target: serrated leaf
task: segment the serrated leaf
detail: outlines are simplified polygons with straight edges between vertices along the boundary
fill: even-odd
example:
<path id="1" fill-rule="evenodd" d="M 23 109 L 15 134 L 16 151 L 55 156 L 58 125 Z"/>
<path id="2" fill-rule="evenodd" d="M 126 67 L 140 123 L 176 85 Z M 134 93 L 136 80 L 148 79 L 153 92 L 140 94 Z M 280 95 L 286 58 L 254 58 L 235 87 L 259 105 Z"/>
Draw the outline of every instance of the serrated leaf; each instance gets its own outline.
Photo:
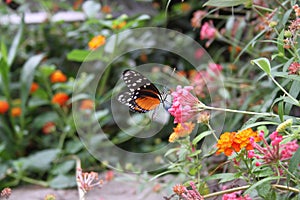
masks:
<path id="1" fill-rule="evenodd" d="M 251 61 L 251 64 L 256 64 L 258 66 L 265 72 L 269 75 L 270 75 L 271 70 L 271 66 L 269 60 L 267 58 L 261 57 L 263 58 L 259 58 Z"/>
<path id="2" fill-rule="evenodd" d="M 229 7 L 236 6 L 244 4 L 247 4 L 248 2 L 248 0 L 220 0 L 222 1 L 218 0 L 210 0 L 204 4 L 204 6 L 208 6 L 221 7 Z"/>

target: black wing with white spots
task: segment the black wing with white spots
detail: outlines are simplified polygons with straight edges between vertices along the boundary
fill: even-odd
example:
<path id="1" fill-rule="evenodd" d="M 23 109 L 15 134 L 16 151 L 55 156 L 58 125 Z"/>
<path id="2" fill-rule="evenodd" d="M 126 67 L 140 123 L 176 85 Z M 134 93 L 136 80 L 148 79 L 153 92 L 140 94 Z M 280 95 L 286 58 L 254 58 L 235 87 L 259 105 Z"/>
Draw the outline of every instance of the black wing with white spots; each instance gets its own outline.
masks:
<path id="1" fill-rule="evenodd" d="M 149 81 L 148 79 L 138 72 L 137 72 L 133 70 L 125 70 L 123 73 L 122 77 L 124 81 L 129 89 L 129 92 L 125 92 L 119 95 L 118 99 L 122 104 L 127 105 L 130 109 L 132 111 L 143 113 L 147 112 L 154 109 L 161 101 L 161 96 L 159 91 L 154 84 Z"/>

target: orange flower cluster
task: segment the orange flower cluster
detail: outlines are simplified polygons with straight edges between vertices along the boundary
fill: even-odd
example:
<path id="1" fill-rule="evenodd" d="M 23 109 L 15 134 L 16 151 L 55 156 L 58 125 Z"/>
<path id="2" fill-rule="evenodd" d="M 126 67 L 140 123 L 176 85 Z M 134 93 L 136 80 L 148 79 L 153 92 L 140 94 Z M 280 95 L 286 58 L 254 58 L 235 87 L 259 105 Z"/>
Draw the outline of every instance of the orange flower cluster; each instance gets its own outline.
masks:
<path id="1" fill-rule="evenodd" d="M 233 151 L 238 152 L 243 148 L 247 150 L 251 150 L 254 148 L 253 147 L 250 142 L 250 137 L 254 138 L 255 143 L 256 142 L 260 141 L 257 131 L 254 131 L 250 128 L 244 130 L 237 132 L 239 133 L 233 132 L 226 132 L 221 135 L 219 140 L 218 141 L 217 145 L 218 151 L 217 149 L 217 154 L 223 153 L 227 156 L 228 156 L 232 155 Z"/>
<path id="2" fill-rule="evenodd" d="M 3 114 L 7 112 L 9 108 L 9 105 L 7 101 L 1 100 L 0 101 L 0 114 Z"/>
<path id="3" fill-rule="evenodd" d="M 91 50 L 94 50 L 101 46 L 105 44 L 106 40 L 105 36 L 101 35 L 99 35 L 94 37 L 89 41 L 88 45 Z"/>
<path id="4" fill-rule="evenodd" d="M 94 102 L 93 101 L 89 99 L 86 99 L 82 101 L 80 105 L 80 110 L 92 110 L 94 107 Z"/>
<path id="5" fill-rule="evenodd" d="M 22 111 L 20 107 L 15 107 L 11 109 L 11 115 L 14 117 L 19 117 L 21 115 Z"/>
<path id="6" fill-rule="evenodd" d="M 68 95 L 65 93 L 59 92 L 61 93 L 57 93 L 52 97 L 52 101 L 50 101 L 54 104 L 57 104 L 61 106 L 65 105 L 66 103 L 69 99 Z"/>
<path id="7" fill-rule="evenodd" d="M 67 78 L 65 74 L 62 74 L 64 73 L 60 70 L 58 70 L 54 71 L 50 76 L 50 79 L 51 83 L 66 82 L 67 80 Z"/>
<path id="8" fill-rule="evenodd" d="M 169 140 L 170 143 L 172 143 L 176 141 L 178 139 L 182 137 L 185 137 L 189 135 L 193 130 L 195 126 L 195 124 L 191 122 L 187 122 L 183 123 L 178 123 L 176 127 L 172 129 L 175 131 L 170 135 Z"/>

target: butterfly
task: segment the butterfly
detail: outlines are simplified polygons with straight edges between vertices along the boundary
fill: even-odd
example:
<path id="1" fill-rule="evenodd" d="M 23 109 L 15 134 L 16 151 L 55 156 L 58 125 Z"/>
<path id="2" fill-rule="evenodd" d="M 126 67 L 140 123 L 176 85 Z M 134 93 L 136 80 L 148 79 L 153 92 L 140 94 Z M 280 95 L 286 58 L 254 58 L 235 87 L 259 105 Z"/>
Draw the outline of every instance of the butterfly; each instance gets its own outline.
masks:
<path id="1" fill-rule="evenodd" d="M 130 110 L 134 112 L 145 113 L 151 110 L 154 110 L 159 104 L 164 102 L 164 100 L 162 96 L 156 86 L 149 80 L 141 74 L 139 72 L 132 70 L 125 70 L 122 75 L 122 78 L 129 89 L 129 91 L 123 93 L 118 96 L 118 101 L 122 103 L 123 104 L 128 106 Z"/>
<path id="2" fill-rule="evenodd" d="M 1 0 L 12 9 L 14 10 L 18 10 L 17 9 L 20 5 L 20 4 L 12 0 Z"/>

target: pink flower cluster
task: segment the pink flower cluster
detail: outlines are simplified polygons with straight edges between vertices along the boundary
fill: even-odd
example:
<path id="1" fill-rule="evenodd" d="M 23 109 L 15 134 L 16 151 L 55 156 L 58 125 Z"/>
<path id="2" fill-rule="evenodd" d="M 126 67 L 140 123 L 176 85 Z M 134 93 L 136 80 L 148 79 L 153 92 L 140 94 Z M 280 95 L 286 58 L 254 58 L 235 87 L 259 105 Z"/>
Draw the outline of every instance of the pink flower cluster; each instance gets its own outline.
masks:
<path id="1" fill-rule="evenodd" d="M 222 200 L 252 200 L 252 199 L 248 194 L 243 196 L 241 195 L 241 191 L 236 191 L 238 192 L 228 193 L 230 194 L 225 194 L 222 196 Z"/>
<path id="2" fill-rule="evenodd" d="M 195 182 L 190 182 L 191 190 L 188 190 L 185 186 L 181 185 L 176 185 L 173 187 L 173 191 L 179 196 L 180 196 L 180 199 L 187 200 L 204 200 L 204 199 L 200 194 L 197 189 L 194 183 Z"/>
<path id="3" fill-rule="evenodd" d="M 201 98 L 205 98 L 207 92 L 205 92 L 205 88 L 207 88 L 207 83 L 209 82 L 213 83 L 214 80 L 220 75 L 223 68 L 223 66 L 219 64 L 211 63 L 209 63 L 206 71 L 199 71 L 191 80 L 191 84 L 194 88 L 194 90 L 195 94 Z M 210 88 L 210 92 L 215 89 L 217 89 L 216 87 L 214 88 L 210 85 L 209 90 Z"/>
<path id="4" fill-rule="evenodd" d="M 288 69 L 289 70 L 289 74 L 291 74 L 300 75 L 300 63 L 296 62 L 292 62 L 294 63 L 291 63 Z"/>
<path id="5" fill-rule="evenodd" d="M 216 38 L 217 34 L 217 30 L 214 26 L 212 21 L 208 21 L 210 22 L 206 22 L 202 25 L 200 33 L 200 40 L 208 39 L 208 40 L 205 45 L 207 47 L 209 47 L 213 40 Z"/>
<path id="6" fill-rule="evenodd" d="M 80 189 L 85 193 L 95 188 L 96 187 L 100 187 L 102 186 L 104 182 L 98 178 L 98 173 L 94 172 L 83 172 L 81 168 L 78 168 L 77 171 L 77 182 Z"/>
<path id="7" fill-rule="evenodd" d="M 279 135 L 277 131 L 274 132 L 269 136 L 271 140 L 271 145 L 268 144 L 264 136 L 264 132 L 262 130 L 259 135 L 259 136 L 262 140 L 265 146 L 266 147 L 263 147 L 257 144 L 254 140 L 254 138 L 250 138 L 250 141 L 253 146 L 257 151 L 257 153 L 253 150 L 248 151 L 248 157 L 263 160 L 264 162 L 263 164 L 275 163 L 280 160 L 280 161 L 284 161 L 290 159 L 297 150 L 299 146 L 296 140 L 288 142 L 284 144 L 280 144 L 282 141 L 282 135 Z M 256 166 L 260 166 L 262 163 L 258 162 L 257 161 Z"/>
<path id="8" fill-rule="evenodd" d="M 182 86 L 178 85 L 176 89 L 171 95 L 173 96 L 172 107 L 168 109 L 171 115 L 175 117 L 174 122 L 175 123 L 182 123 L 193 120 L 194 117 L 197 116 L 198 111 L 197 111 L 196 107 L 200 102 L 196 97 L 192 95 L 190 91 L 193 90 L 193 86 L 186 86 L 182 88 Z"/>

